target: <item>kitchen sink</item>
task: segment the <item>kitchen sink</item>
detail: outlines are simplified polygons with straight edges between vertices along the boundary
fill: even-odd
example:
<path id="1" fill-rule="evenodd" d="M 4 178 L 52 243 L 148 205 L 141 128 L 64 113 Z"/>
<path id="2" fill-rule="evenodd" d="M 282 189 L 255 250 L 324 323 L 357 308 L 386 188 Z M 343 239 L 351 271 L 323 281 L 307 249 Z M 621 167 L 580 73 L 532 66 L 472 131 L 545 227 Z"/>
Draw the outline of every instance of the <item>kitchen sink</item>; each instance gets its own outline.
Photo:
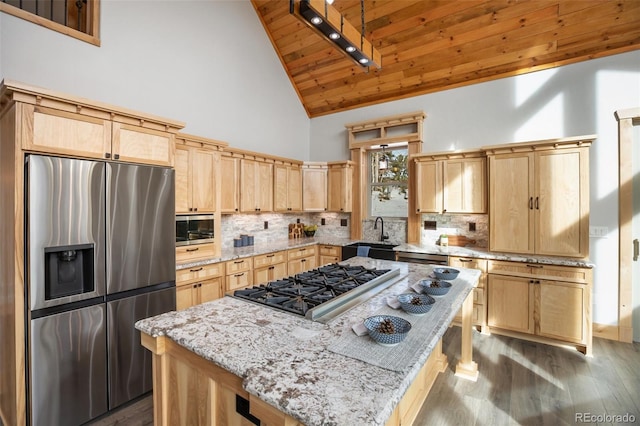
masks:
<path id="1" fill-rule="evenodd" d="M 344 260 L 357 256 L 358 247 L 365 246 L 370 247 L 368 254 L 368 257 L 387 260 L 396 260 L 396 254 L 393 248 L 397 246 L 397 244 L 383 243 L 357 242 L 342 247 L 342 260 Z"/>

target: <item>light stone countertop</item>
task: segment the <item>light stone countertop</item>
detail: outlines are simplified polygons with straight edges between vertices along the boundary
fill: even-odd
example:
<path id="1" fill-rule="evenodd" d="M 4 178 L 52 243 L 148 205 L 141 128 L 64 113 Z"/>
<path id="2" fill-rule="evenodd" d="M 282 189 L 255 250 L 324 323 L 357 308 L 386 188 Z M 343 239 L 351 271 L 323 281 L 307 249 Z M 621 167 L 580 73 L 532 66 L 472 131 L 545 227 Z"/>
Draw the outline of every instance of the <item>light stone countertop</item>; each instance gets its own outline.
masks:
<path id="1" fill-rule="evenodd" d="M 451 256 L 456 256 L 495 260 L 512 261 L 526 263 L 534 263 L 578 267 L 592 268 L 596 265 L 587 260 L 578 258 L 558 257 L 510 253 L 492 252 L 485 248 L 474 247 L 442 246 L 431 244 L 417 245 L 404 243 L 394 247 L 394 251 L 399 251 L 416 253 L 439 254 L 443 254 Z"/>
<path id="2" fill-rule="evenodd" d="M 394 247 L 394 251 L 434 254 L 444 254 L 452 256 L 471 257 L 475 258 L 555 265 L 592 268 L 596 266 L 586 259 L 518 254 L 512 253 L 491 252 L 485 248 L 475 247 L 441 246 L 433 244 L 424 244 L 420 245 L 403 243 Z M 320 244 L 343 246 L 356 242 L 381 243 L 377 241 L 355 240 L 346 238 L 324 237 L 291 239 L 274 241 L 264 244 L 234 248 L 223 248 L 221 256 L 177 265 L 177 270 L 201 266 L 209 264 L 264 254 L 289 249 Z"/>
<path id="3" fill-rule="evenodd" d="M 250 393 L 307 425 L 384 425 L 409 386 L 430 354 L 433 347 L 446 331 L 452 319 L 480 276 L 480 271 L 462 268 L 459 277 L 452 282 L 461 290 L 438 298 L 436 303 L 446 303 L 451 307 L 441 318 L 417 317 L 433 323 L 433 328 L 424 340 L 425 350 L 416 363 L 405 371 L 398 372 L 385 369 L 332 352 L 326 347 L 344 333 L 353 333 L 350 327 L 386 307 L 386 297 L 409 291 L 410 286 L 429 275 L 433 266 L 356 257 L 348 260 L 348 264 L 379 268 L 398 268 L 400 273 L 390 287 L 325 324 L 310 321 L 299 316 L 228 296 L 178 312 L 171 312 L 137 322 L 135 328 L 154 337 L 165 335 L 180 345 L 242 378 L 244 388 Z M 402 344 L 389 350 L 402 350 Z"/>

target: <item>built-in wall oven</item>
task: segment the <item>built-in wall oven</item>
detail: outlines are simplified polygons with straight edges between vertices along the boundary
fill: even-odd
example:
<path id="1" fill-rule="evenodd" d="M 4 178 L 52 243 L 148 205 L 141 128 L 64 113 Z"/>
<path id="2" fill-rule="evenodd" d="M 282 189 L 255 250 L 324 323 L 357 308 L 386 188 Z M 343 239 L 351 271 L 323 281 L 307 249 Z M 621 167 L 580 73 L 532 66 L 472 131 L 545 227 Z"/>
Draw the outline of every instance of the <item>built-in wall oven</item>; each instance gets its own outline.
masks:
<path id="1" fill-rule="evenodd" d="M 206 243 L 214 241 L 214 217 L 211 213 L 204 215 L 180 215 L 176 216 L 176 245 L 179 246 L 185 245 Z"/>

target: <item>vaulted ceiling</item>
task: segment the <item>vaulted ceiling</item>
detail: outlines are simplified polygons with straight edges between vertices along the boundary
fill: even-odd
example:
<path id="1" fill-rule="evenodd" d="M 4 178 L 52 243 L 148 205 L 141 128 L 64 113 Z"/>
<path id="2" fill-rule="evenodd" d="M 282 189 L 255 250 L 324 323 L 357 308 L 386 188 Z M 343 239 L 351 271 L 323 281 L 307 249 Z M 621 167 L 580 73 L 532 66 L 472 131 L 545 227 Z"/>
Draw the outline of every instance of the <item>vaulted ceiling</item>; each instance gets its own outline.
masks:
<path id="1" fill-rule="evenodd" d="M 289 14 L 289 0 L 251 0 L 293 85 L 310 118 L 354 108 L 595 58 L 640 49 L 640 1 L 636 0 L 441 0 L 364 0 L 365 36 L 382 55 L 382 68 L 365 71 L 346 57 L 328 41 L 294 15 Z M 360 0 L 335 0 L 333 6 L 356 28 L 361 29 L 362 8 Z"/>

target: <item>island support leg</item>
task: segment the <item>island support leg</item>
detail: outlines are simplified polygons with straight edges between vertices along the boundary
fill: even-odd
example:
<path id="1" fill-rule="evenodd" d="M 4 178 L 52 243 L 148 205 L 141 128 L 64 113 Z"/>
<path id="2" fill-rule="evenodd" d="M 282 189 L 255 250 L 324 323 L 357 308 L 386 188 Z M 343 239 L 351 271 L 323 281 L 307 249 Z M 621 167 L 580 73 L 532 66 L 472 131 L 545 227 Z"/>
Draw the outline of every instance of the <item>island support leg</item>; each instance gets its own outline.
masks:
<path id="1" fill-rule="evenodd" d="M 456 367 L 456 371 L 455 375 L 469 380 L 476 381 L 478 377 L 478 369 L 477 364 L 472 359 L 472 324 L 473 302 L 473 292 L 470 292 L 463 303 L 462 308 L 462 327 L 461 358 Z"/>

